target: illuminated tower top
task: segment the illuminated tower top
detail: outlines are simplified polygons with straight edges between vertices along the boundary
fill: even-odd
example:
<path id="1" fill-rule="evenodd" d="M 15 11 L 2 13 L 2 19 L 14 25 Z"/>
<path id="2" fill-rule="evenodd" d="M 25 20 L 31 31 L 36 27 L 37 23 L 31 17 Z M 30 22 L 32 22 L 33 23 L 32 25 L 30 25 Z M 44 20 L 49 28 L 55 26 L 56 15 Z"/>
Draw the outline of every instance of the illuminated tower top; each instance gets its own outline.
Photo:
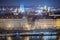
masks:
<path id="1" fill-rule="evenodd" d="M 20 5 L 20 12 L 24 12 L 25 10 L 24 9 L 24 5 Z"/>

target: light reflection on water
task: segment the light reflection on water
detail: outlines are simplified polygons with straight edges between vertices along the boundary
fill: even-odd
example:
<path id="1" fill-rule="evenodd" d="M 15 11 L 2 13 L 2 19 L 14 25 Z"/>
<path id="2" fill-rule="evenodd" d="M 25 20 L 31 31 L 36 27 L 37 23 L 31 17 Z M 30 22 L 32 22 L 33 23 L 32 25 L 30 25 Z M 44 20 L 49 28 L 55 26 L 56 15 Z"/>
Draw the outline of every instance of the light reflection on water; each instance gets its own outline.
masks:
<path id="1" fill-rule="evenodd" d="M 12 40 L 12 38 L 11 37 L 7 37 L 7 40 Z"/>
<path id="2" fill-rule="evenodd" d="M 56 40 L 57 39 L 57 35 L 53 36 L 54 35 L 48 36 L 42 36 L 44 35 L 38 36 L 19 36 L 18 32 L 17 35 L 12 37 L 11 36 L 7 37 L 0 37 L 0 40 Z M 58 34 L 55 32 L 39 32 L 39 34 Z M 36 33 L 35 31 L 34 33 Z M 28 32 L 27 31 L 27 33 L 28 33 Z M 38 33 L 38 32 L 37 31 L 37 33 Z"/>
<path id="3" fill-rule="evenodd" d="M 42 36 L 44 37 L 40 36 L 26 36 L 24 37 L 10 37 L 0 38 L 0 40 L 56 40 L 56 36 Z"/>

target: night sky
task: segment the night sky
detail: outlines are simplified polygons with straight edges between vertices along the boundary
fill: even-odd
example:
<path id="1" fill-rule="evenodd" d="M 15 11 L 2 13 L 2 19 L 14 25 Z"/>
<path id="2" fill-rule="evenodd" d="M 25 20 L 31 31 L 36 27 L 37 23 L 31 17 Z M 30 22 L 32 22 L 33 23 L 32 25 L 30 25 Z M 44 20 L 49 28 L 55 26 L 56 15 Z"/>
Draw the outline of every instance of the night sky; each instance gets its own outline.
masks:
<path id="1" fill-rule="evenodd" d="M 34 7 L 39 5 L 42 6 L 47 5 L 48 6 L 60 8 L 60 0 L 0 0 L 0 6 L 18 6 L 23 5 L 29 7 Z"/>

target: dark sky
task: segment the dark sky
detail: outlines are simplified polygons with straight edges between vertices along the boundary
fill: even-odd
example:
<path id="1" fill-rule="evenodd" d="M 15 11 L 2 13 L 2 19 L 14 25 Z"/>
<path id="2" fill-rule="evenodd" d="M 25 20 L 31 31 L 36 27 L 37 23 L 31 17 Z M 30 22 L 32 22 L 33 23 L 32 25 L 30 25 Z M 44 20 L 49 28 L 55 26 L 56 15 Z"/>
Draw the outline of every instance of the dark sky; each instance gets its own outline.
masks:
<path id="1" fill-rule="evenodd" d="M 26 6 L 32 6 L 30 7 L 39 5 L 44 6 L 45 5 L 55 7 L 60 7 L 60 0 L 0 0 L 0 6 L 20 6 L 20 4 L 22 4 Z"/>

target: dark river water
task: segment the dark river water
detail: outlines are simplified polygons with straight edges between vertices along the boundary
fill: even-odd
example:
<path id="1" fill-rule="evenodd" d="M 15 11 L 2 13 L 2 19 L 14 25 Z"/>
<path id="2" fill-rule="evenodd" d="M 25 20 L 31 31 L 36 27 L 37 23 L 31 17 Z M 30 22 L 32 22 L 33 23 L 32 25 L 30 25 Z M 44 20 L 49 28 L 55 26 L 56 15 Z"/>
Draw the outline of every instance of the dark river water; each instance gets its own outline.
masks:
<path id="1" fill-rule="evenodd" d="M 20 37 L 22 36 L 18 36 L 14 37 L 0 37 L 0 40 L 59 40 L 60 38 L 57 38 L 57 36 L 28 36 Z"/>

